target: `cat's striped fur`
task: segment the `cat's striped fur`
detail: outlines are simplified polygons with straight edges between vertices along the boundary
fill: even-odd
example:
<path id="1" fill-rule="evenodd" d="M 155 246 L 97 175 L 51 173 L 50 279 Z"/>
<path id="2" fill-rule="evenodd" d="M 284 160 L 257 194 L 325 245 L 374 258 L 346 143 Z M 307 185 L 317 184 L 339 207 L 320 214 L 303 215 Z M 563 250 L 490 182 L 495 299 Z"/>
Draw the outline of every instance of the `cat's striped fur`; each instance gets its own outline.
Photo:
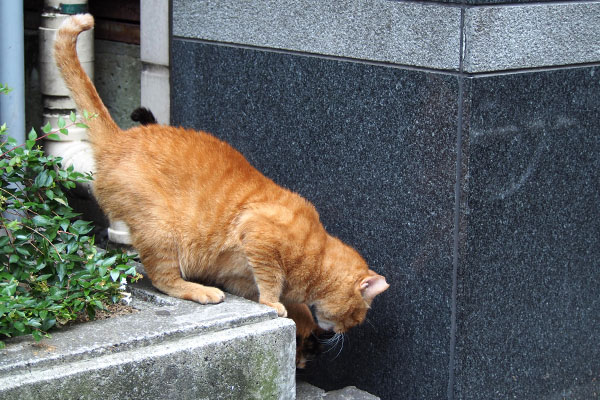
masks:
<path id="1" fill-rule="evenodd" d="M 94 192 L 99 204 L 111 219 L 125 221 L 130 229 L 133 243 L 154 286 L 169 295 L 202 303 L 219 303 L 226 297 L 220 288 L 275 308 L 280 316 L 288 315 L 297 321 L 299 335 L 307 336 L 316 327 L 307 305 L 314 305 L 319 326 L 340 333 L 362 322 L 374 297 L 388 288 L 385 278 L 370 270 L 357 252 L 326 232 L 313 205 L 299 195 L 279 186 L 252 167 L 242 155 L 226 143 L 205 132 L 153 124 L 122 130 L 114 122 L 77 58 L 76 43 L 78 34 L 93 27 L 93 17 L 87 14 L 73 16 L 66 20 L 59 29 L 55 43 L 55 58 L 79 110 L 98 115 L 87 122 L 96 165 Z"/>

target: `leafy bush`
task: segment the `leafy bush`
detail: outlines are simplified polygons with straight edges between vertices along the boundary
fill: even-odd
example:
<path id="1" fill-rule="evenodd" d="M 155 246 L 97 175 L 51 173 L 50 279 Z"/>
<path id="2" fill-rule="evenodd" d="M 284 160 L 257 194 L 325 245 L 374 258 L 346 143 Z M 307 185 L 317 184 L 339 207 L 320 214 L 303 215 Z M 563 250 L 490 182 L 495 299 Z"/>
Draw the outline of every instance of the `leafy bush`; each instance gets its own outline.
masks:
<path id="1" fill-rule="evenodd" d="M 23 146 L 16 146 L 16 141 L 7 135 L 6 123 L 0 127 L 0 276 L 0 338 L 30 334 L 38 341 L 55 325 L 61 325 L 76 318 L 79 313 L 86 312 L 93 319 L 96 310 L 105 308 L 104 304 L 118 302 L 122 295 L 120 288 L 127 278 L 137 279 L 135 268 L 129 265 L 132 257 L 123 252 L 114 251 L 106 252 L 97 248 L 90 233 L 93 228 L 90 222 L 82 221 L 68 204 L 65 191 L 75 187 L 77 182 L 91 181 L 91 176 L 74 171 L 72 167 L 62 170 L 60 158 L 45 155 L 38 145 L 40 138 L 56 136 L 57 131 L 66 133 L 69 126 L 76 124 L 75 114 L 70 115 L 71 122 L 68 126 L 62 118 L 58 121 L 58 129 L 53 131 L 48 124 L 43 129 L 44 135 L 38 138 L 33 128 Z M 6 86 L 0 85 L 0 94 L 7 91 Z M 0 348 L 5 346 L 0 339 Z"/>

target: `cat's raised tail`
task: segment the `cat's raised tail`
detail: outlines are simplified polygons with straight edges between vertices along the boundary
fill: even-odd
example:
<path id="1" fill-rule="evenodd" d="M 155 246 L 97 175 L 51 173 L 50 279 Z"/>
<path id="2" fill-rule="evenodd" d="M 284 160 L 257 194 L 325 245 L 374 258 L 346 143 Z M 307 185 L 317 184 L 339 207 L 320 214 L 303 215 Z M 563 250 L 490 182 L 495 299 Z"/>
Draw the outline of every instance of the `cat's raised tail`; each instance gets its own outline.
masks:
<path id="1" fill-rule="evenodd" d="M 76 45 L 78 34 L 94 27 L 94 17 L 89 14 L 80 14 L 69 17 L 59 27 L 54 44 L 54 54 L 57 65 L 63 77 L 80 112 L 86 112 L 92 117 L 85 122 L 90 128 L 89 132 L 92 142 L 103 139 L 108 139 L 111 135 L 120 130 L 113 120 L 90 79 L 83 69 L 77 55 Z"/>

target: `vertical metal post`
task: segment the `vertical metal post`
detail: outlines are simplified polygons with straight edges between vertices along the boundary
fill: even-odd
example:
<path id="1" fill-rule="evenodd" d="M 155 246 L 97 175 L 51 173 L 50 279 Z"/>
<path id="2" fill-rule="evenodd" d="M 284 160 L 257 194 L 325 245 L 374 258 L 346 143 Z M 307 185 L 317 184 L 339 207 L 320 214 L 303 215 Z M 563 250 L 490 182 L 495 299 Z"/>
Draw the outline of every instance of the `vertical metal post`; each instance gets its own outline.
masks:
<path id="1" fill-rule="evenodd" d="M 24 71 L 24 27 L 23 0 L 2 0 L 0 4 L 0 82 L 7 85 L 12 89 L 9 94 L 0 96 L 0 123 L 6 123 L 10 135 L 20 143 L 25 142 L 25 94 Z"/>

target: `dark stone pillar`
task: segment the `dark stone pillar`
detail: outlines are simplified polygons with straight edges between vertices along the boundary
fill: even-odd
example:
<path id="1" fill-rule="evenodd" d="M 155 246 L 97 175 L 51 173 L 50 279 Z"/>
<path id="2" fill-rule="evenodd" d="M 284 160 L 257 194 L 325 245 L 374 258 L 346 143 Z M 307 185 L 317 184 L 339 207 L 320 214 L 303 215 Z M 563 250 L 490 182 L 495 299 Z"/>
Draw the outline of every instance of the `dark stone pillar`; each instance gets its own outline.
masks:
<path id="1" fill-rule="evenodd" d="M 356 247 L 375 270 L 385 275 L 392 287 L 376 301 L 366 323 L 347 334 L 343 349 L 333 348 L 299 376 L 328 390 L 353 385 L 386 399 L 589 398 L 599 395 L 600 363 L 600 262 L 600 69 L 600 2 L 518 2 L 493 1 L 437 2 L 282 0 L 263 2 L 173 0 L 172 77 L 172 124 L 206 130 L 232 143 L 263 173 L 314 202 L 328 231 Z"/>

